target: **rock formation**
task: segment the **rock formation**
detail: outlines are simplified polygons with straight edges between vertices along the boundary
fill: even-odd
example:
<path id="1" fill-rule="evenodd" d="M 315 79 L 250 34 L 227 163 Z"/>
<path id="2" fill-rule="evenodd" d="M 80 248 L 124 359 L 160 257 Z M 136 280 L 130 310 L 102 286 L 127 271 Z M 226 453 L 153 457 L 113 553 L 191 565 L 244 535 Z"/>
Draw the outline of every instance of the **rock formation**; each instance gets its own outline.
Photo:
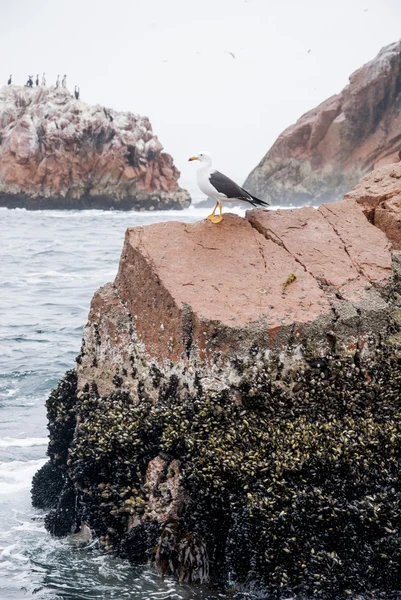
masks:
<path id="1" fill-rule="evenodd" d="M 286 129 L 244 183 L 244 187 L 257 196 L 270 200 L 276 205 L 292 204 L 297 205 L 328 202 L 338 200 L 359 181 L 362 176 L 378 166 L 398 160 L 398 153 L 401 147 L 401 40 L 382 49 L 377 57 L 350 76 L 349 84 L 340 94 L 333 96 L 301 117 L 296 124 Z"/>
<path id="2" fill-rule="evenodd" d="M 170 155 L 162 152 L 163 147 L 153 132 L 148 119 L 128 112 L 118 112 L 98 105 L 92 106 L 75 99 L 65 88 L 33 88 L 9 86 L 0 90 L 0 206 L 35 208 L 79 208 L 158 209 L 183 208 L 190 204 L 189 194 L 179 187 L 177 181 L 179 174 Z"/>
<path id="3" fill-rule="evenodd" d="M 394 249 L 401 250 L 401 162 L 384 166 L 377 169 L 363 178 L 361 181 L 352 191 L 345 195 L 346 199 L 354 200 L 363 207 L 364 212 L 371 222 L 383 231 L 391 242 Z"/>
<path id="4" fill-rule="evenodd" d="M 135 562 L 152 560 L 162 574 L 175 574 L 181 581 L 230 582 L 282 598 L 295 594 L 333 598 L 394 592 L 401 589 L 401 489 L 399 484 L 401 428 L 400 394 L 401 376 L 401 258 L 381 229 L 372 224 L 357 201 L 352 198 L 327 206 L 272 212 L 249 210 L 245 219 L 227 214 L 219 227 L 206 221 L 190 224 L 169 222 L 127 230 L 117 278 L 95 292 L 77 365 L 51 394 L 47 404 L 50 438 L 48 464 L 36 475 L 33 487 L 33 504 L 49 510 L 46 525 L 54 535 L 65 535 L 87 524 L 106 549 Z"/>

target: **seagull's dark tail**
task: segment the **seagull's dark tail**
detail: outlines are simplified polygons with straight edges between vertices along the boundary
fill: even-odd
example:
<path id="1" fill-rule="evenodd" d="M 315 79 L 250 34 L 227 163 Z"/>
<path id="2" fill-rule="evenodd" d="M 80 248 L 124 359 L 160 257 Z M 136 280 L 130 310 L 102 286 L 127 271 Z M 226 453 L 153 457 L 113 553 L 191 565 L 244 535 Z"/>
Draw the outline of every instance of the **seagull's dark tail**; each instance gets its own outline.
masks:
<path id="1" fill-rule="evenodd" d="M 267 202 L 256 197 L 252 195 L 248 192 L 248 194 L 250 198 L 248 201 L 254 206 L 255 206 L 267 207 L 271 205 Z"/>

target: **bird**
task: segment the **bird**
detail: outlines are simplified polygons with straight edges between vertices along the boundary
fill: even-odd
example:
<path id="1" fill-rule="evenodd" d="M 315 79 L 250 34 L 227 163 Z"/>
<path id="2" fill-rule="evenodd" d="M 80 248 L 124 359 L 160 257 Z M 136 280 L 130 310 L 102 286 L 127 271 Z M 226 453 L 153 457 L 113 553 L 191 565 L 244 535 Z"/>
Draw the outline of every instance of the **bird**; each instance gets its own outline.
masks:
<path id="1" fill-rule="evenodd" d="M 10 75 L 8 81 L 8 85 L 11 85 L 12 83 L 12 75 Z"/>
<path id="2" fill-rule="evenodd" d="M 224 52 L 232 56 L 233 59 L 236 59 L 236 57 L 233 52 L 229 51 L 226 51 Z"/>
<path id="3" fill-rule="evenodd" d="M 36 86 L 39 86 L 39 74 L 37 74 L 35 84 L 36 82 Z"/>
<path id="4" fill-rule="evenodd" d="M 46 82 L 45 73 L 43 73 L 42 78 L 41 85 L 42 87 L 46 87 Z"/>
<path id="5" fill-rule="evenodd" d="M 75 85 L 74 92 L 75 97 L 78 101 L 79 97 L 79 92 L 80 88 L 76 86 Z"/>
<path id="6" fill-rule="evenodd" d="M 254 196 L 248 192 L 222 173 L 212 168 L 212 158 L 209 152 L 201 151 L 198 155 L 190 157 L 188 161 L 193 161 L 197 160 L 201 163 L 197 171 L 197 182 L 200 190 L 208 196 L 217 200 L 212 212 L 206 219 L 214 223 L 219 223 L 223 220 L 222 211 L 222 202 L 231 203 L 237 201 L 244 201 L 248 202 L 254 206 L 266 207 L 270 204 Z M 219 217 L 214 213 L 219 206 Z"/>
<path id="7" fill-rule="evenodd" d="M 57 78 L 56 82 L 56 86 L 54 87 L 58 88 L 60 84 L 60 75 L 58 75 Z"/>
<path id="8" fill-rule="evenodd" d="M 105 115 L 107 119 L 111 122 L 114 120 L 110 112 L 110 109 L 108 109 L 105 107 L 103 107 L 103 110 Z"/>
<path id="9" fill-rule="evenodd" d="M 65 88 L 67 87 L 67 76 L 65 73 L 62 80 L 62 87 Z"/>

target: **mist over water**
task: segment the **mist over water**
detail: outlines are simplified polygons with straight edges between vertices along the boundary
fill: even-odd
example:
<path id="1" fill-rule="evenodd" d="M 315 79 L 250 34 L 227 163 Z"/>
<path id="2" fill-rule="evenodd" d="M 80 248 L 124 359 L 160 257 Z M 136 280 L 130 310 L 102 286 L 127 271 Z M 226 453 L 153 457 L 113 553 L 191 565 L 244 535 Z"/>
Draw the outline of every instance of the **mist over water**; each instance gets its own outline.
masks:
<path id="1" fill-rule="evenodd" d="M 45 531 L 42 512 L 31 508 L 30 491 L 32 476 L 46 461 L 47 434 L 45 402 L 51 388 L 55 386 L 65 371 L 72 368 L 80 348 L 83 329 L 86 322 L 91 298 L 97 288 L 114 279 L 117 270 L 126 228 L 161 221 L 177 220 L 191 222 L 204 218 L 211 210 L 190 208 L 184 211 L 153 212 L 81 211 L 30 211 L 0 209 L 0 464 L 0 600 L 20 600 L 30 598 L 51 600 L 72 599 L 87 600 L 96 599 L 210 599 L 225 597 L 200 588 L 180 585 L 173 580 L 163 580 L 149 567 L 132 567 L 128 563 L 101 553 L 95 541 L 81 547 L 67 539 L 54 539 Z"/>

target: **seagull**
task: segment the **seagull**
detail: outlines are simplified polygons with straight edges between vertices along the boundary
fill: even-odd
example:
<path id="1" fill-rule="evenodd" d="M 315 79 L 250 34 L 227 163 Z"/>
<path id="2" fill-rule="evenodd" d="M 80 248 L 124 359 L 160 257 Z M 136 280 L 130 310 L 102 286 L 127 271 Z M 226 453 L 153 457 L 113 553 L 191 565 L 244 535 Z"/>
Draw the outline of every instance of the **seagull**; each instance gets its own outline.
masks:
<path id="1" fill-rule="evenodd" d="M 232 56 L 233 59 L 236 59 L 236 57 L 233 52 L 229 51 L 226 51 L 224 52 Z"/>
<path id="2" fill-rule="evenodd" d="M 212 212 L 206 219 L 214 223 L 219 223 L 223 220 L 222 211 L 222 202 L 231 203 L 237 201 L 245 201 L 255 206 L 268 207 L 268 203 L 255 197 L 241 187 L 229 178 L 220 172 L 212 168 L 212 159 L 210 153 L 203 151 L 196 156 L 189 157 L 189 161 L 199 160 L 201 164 L 197 171 L 197 182 L 200 190 L 208 196 L 216 199 L 216 203 Z M 219 207 L 219 216 L 215 215 L 216 208 Z"/>

